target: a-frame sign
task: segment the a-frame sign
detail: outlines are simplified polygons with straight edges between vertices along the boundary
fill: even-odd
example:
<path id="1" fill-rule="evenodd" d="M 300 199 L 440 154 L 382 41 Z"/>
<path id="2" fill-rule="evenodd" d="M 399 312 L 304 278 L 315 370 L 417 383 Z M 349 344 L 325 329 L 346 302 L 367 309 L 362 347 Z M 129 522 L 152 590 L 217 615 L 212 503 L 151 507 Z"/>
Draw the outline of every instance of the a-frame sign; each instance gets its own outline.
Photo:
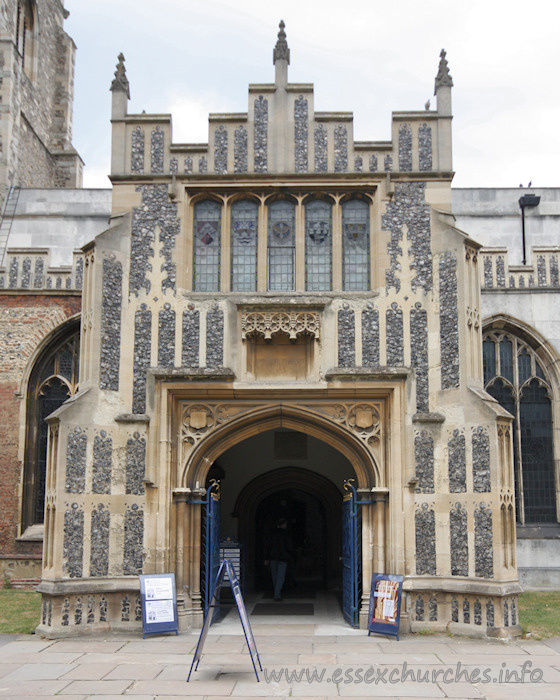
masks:
<path id="1" fill-rule="evenodd" d="M 239 616 L 242 625 L 253 666 L 258 682 L 259 678 L 255 659 L 258 663 L 259 668 L 262 672 L 262 667 L 249 621 L 239 582 L 232 563 L 229 559 L 225 559 L 221 564 L 217 574 L 210 603 L 206 612 L 203 625 L 187 680 L 189 682 L 193 669 L 197 670 L 206 638 L 209 628 L 212 623 L 213 614 L 219 592 L 224 584 L 224 578 L 226 573 L 236 603 Z"/>

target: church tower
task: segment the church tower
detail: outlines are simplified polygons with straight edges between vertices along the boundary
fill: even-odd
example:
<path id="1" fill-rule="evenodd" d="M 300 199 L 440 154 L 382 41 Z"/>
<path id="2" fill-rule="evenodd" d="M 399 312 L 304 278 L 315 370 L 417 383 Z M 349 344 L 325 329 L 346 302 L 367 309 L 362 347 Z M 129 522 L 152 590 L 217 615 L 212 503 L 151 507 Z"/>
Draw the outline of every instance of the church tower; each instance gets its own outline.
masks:
<path id="1" fill-rule="evenodd" d="M 68 15 L 61 0 L 1 0 L 0 5 L 0 205 L 3 216 L 11 188 L 30 187 L 81 187 L 83 162 L 72 145 L 72 117 L 75 55 L 75 44 L 62 27 Z"/>

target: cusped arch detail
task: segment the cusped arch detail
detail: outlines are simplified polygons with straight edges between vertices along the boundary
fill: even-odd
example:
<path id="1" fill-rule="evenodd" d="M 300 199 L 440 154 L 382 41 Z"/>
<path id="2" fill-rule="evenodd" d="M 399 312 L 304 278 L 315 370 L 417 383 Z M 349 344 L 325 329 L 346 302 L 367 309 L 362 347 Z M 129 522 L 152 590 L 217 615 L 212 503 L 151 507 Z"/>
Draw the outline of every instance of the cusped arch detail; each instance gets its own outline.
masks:
<path id="1" fill-rule="evenodd" d="M 384 487 L 383 469 L 364 442 L 334 421 L 298 406 L 281 404 L 261 407 L 247 411 L 208 434 L 196 447 L 183 467 L 180 479 L 180 487 L 197 489 L 205 482 L 208 471 L 221 454 L 235 445 L 255 435 L 268 431 L 281 428 L 301 432 L 325 442 L 343 455 L 349 462 L 354 470 L 359 488 Z"/>

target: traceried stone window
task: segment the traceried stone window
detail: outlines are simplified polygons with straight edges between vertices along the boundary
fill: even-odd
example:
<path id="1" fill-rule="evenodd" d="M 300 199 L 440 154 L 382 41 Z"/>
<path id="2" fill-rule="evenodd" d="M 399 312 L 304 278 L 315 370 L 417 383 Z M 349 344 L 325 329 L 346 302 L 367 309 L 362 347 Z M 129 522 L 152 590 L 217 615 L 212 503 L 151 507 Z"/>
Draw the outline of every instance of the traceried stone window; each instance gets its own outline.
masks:
<path id="1" fill-rule="evenodd" d="M 269 205 L 268 210 L 268 290 L 273 291 L 292 291 L 294 287 L 295 257 L 295 205 L 289 200 L 276 200 Z"/>
<path id="2" fill-rule="evenodd" d="M 305 233 L 306 289 L 310 291 L 323 291 L 332 289 L 332 205 L 326 200 L 313 200 L 305 204 Z"/>
<path id="3" fill-rule="evenodd" d="M 221 220 L 222 207 L 220 203 L 212 200 L 206 200 L 195 204 L 194 210 L 194 291 L 204 292 L 219 291 L 220 279 Z"/>
<path id="4" fill-rule="evenodd" d="M 530 346 L 512 334 L 490 330 L 484 335 L 483 346 L 484 379 L 486 390 L 514 417 L 513 430 L 515 483 L 518 522 L 523 524 L 557 522 L 556 510 L 551 391 L 550 384 L 539 360 Z"/>
<path id="5" fill-rule="evenodd" d="M 256 202 L 248 200 L 242 200 L 233 204 L 231 211 L 231 291 L 252 291 L 256 290 L 257 270 L 258 209 Z"/>
<path id="6" fill-rule="evenodd" d="M 348 291 L 364 291 L 369 289 L 369 270 L 370 266 L 369 249 L 369 205 L 364 200 L 352 199 L 345 202 L 342 207 L 343 275 L 343 290 Z"/>
<path id="7" fill-rule="evenodd" d="M 48 425 L 45 420 L 50 414 L 61 406 L 67 399 L 75 394 L 78 388 L 79 344 L 79 330 L 74 322 L 64 335 L 53 341 L 38 358 L 31 373 L 27 395 L 26 447 L 24 473 L 22 520 L 22 529 L 44 522 L 45 485 L 47 451 Z"/>

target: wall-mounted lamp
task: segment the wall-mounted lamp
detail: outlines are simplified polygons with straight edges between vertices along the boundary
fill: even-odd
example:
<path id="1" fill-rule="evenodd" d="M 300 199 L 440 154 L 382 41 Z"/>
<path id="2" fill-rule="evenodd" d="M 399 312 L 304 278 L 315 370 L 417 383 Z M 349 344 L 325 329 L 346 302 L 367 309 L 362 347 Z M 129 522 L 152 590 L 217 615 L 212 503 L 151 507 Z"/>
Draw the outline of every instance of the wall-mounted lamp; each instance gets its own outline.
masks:
<path id="1" fill-rule="evenodd" d="M 522 251 L 523 255 L 522 264 L 525 265 L 526 263 L 526 253 L 525 230 L 525 208 L 532 208 L 538 206 L 540 202 L 540 197 L 533 194 L 527 194 L 520 197 L 519 201 L 519 205 L 521 209 L 522 217 Z"/>

